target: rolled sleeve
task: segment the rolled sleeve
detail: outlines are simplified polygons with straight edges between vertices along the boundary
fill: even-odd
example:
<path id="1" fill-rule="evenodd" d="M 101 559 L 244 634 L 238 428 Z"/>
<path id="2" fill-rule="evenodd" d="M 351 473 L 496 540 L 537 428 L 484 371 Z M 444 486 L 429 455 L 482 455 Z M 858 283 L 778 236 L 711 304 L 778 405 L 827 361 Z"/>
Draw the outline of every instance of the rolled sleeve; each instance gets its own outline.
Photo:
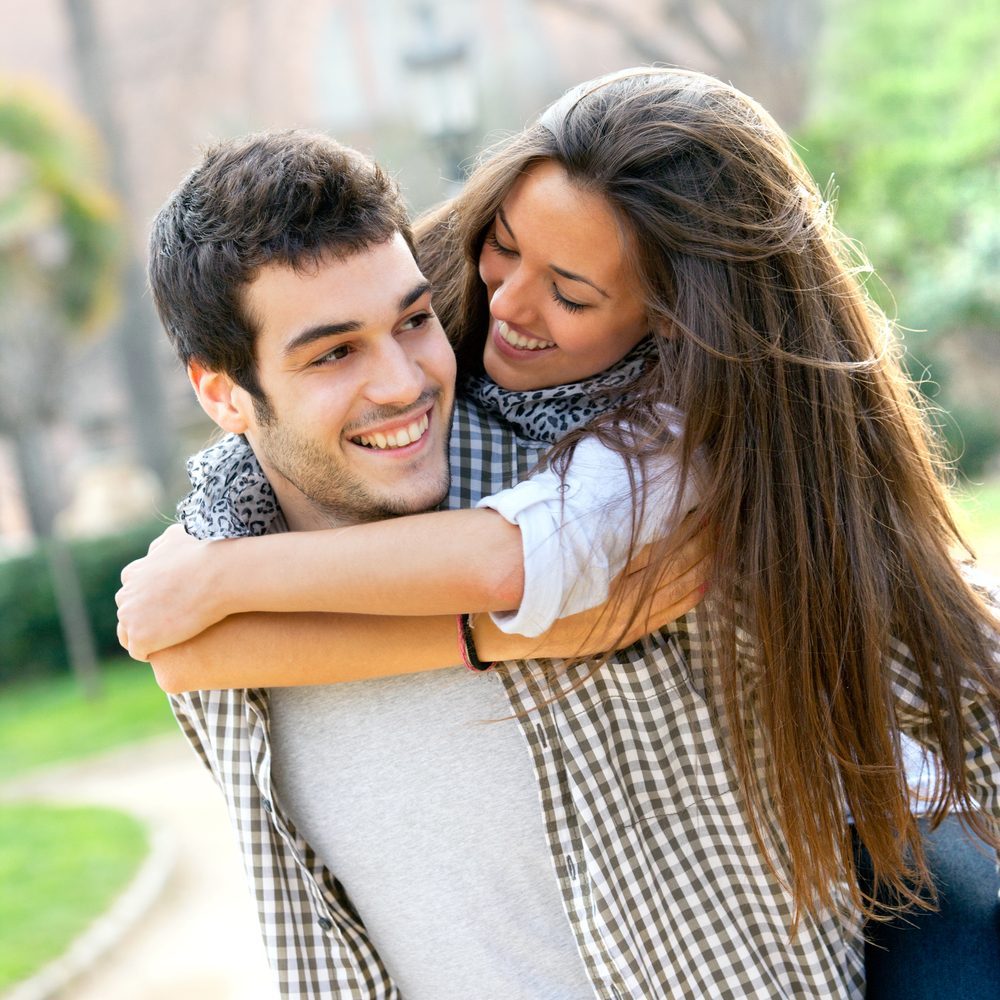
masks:
<path id="1" fill-rule="evenodd" d="M 477 507 L 493 509 L 521 531 L 524 565 L 524 589 L 520 607 L 515 611 L 492 614 L 493 620 L 502 631 L 533 637 L 545 632 L 557 619 L 598 606 L 607 600 L 611 582 L 627 564 L 633 530 L 633 490 L 625 459 L 593 438 L 584 438 L 576 448 L 564 479 L 548 468 L 513 487 L 479 501 Z M 635 528 L 637 546 L 644 545 L 669 528 L 664 515 L 674 507 L 677 484 L 673 462 L 652 463 L 646 481 L 634 467 L 635 490 L 649 489 L 642 518 Z"/>

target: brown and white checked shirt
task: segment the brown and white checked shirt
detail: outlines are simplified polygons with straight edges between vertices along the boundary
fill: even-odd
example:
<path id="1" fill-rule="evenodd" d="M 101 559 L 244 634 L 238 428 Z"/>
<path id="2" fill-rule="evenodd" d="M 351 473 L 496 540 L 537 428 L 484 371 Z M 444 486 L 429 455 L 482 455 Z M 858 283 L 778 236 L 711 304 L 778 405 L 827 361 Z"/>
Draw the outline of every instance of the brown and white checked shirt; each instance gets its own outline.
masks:
<path id="1" fill-rule="evenodd" d="M 670 627 L 616 654 L 603 669 L 566 691 L 580 676 L 563 672 L 557 700 L 539 662 L 505 663 L 500 672 L 534 762 L 554 864 L 568 916 L 596 996 L 603 999 L 861 997 L 864 991 L 860 920 L 833 915 L 803 922 L 795 939 L 789 936 L 792 902 L 757 848 L 726 752 L 725 724 L 708 693 L 702 610 L 696 610 Z M 362 921 L 334 875 L 321 865 L 276 804 L 271 784 L 267 691 L 200 691 L 171 698 L 181 726 L 223 789 L 254 893 L 266 948 L 284 997 L 397 998 L 399 993 L 369 941 Z M 511 484 L 533 464 L 545 446 L 526 440 L 466 398 L 457 403 L 451 455 L 454 482 L 449 505 L 464 507 Z M 210 494 L 198 517 L 185 516 L 189 530 L 252 535 L 284 526 L 253 456 L 229 439 L 205 453 L 193 472 Z M 967 749 L 968 776 L 984 809 L 1000 819 L 1000 735 L 996 721 L 972 689 L 965 704 L 977 738 Z M 906 649 L 899 648 L 889 665 L 904 725 L 917 740 L 929 745 L 924 704 Z"/>

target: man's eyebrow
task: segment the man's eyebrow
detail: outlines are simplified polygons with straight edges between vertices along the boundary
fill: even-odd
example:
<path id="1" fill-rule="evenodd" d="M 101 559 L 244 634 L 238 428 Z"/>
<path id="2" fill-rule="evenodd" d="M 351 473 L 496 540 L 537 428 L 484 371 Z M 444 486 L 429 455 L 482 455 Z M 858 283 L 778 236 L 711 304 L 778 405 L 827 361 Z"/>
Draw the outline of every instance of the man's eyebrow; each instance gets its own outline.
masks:
<path id="1" fill-rule="evenodd" d="M 329 323 L 319 324 L 302 331 L 293 337 L 284 347 L 282 353 L 287 357 L 318 340 L 356 332 L 364 328 L 360 321 L 353 320 L 337 323 Z M 405 293 L 398 302 L 398 310 L 403 312 L 431 290 L 430 282 L 423 281 Z"/>
<path id="2" fill-rule="evenodd" d="M 283 355 L 287 357 L 314 342 L 326 338 L 356 332 L 362 328 L 362 324 L 357 321 L 348 321 L 340 323 L 334 323 L 320 324 L 302 331 L 292 338 L 283 348 Z"/>
<path id="3" fill-rule="evenodd" d="M 401 298 L 398 305 L 399 310 L 403 311 L 408 308 L 426 294 L 432 290 L 431 283 L 425 280 L 414 287 Z"/>
<path id="4" fill-rule="evenodd" d="M 604 297 L 610 299 L 610 294 L 588 278 L 560 267 L 550 262 L 548 266 L 553 272 L 569 280 L 583 283 L 594 289 Z M 497 210 L 497 216 L 500 221 L 511 237 L 516 240 L 514 233 L 504 212 L 502 206 L 499 206 Z"/>

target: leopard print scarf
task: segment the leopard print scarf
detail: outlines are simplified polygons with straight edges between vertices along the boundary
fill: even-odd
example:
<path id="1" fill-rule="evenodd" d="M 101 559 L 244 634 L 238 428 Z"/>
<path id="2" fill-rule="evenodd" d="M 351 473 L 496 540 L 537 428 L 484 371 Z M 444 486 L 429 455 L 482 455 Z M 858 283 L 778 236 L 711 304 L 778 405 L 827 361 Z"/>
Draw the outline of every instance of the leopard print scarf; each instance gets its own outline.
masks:
<path id="1" fill-rule="evenodd" d="M 241 537 L 254 536 L 287 529 L 277 498 L 248 442 L 241 436 L 230 434 L 188 460 L 187 470 L 192 486 L 190 493 L 177 505 L 178 517 L 187 532 L 197 538 Z"/>
<path id="2" fill-rule="evenodd" d="M 503 389 L 487 375 L 469 378 L 462 390 L 482 405 L 485 409 L 498 415 L 529 440 L 555 443 L 571 431 L 583 426 L 596 416 L 606 411 L 621 399 L 620 390 L 636 380 L 649 365 L 658 352 L 652 336 L 647 336 L 623 358 L 609 369 L 582 381 L 534 390 L 519 391 Z"/>

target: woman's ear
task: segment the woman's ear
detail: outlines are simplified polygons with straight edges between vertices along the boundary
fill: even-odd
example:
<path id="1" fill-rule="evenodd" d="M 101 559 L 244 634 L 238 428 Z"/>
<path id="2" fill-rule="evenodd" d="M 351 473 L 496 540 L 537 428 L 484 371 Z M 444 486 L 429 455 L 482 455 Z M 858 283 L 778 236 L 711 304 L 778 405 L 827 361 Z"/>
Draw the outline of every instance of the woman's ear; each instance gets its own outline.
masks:
<path id="1" fill-rule="evenodd" d="M 248 392 L 236 384 L 229 375 L 208 369 L 195 361 L 189 361 L 187 368 L 189 378 L 201 406 L 208 416 L 221 428 L 229 433 L 244 434 L 252 425 L 252 400 Z"/>
<path id="2" fill-rule="evenodd" d="M 673 325 L 667 320 L 662 318 L 650 323 L 650 328 L 651 332 L 654 336 L 661 337 L 665 339 L 673 339 L 675 335 Z"/>

